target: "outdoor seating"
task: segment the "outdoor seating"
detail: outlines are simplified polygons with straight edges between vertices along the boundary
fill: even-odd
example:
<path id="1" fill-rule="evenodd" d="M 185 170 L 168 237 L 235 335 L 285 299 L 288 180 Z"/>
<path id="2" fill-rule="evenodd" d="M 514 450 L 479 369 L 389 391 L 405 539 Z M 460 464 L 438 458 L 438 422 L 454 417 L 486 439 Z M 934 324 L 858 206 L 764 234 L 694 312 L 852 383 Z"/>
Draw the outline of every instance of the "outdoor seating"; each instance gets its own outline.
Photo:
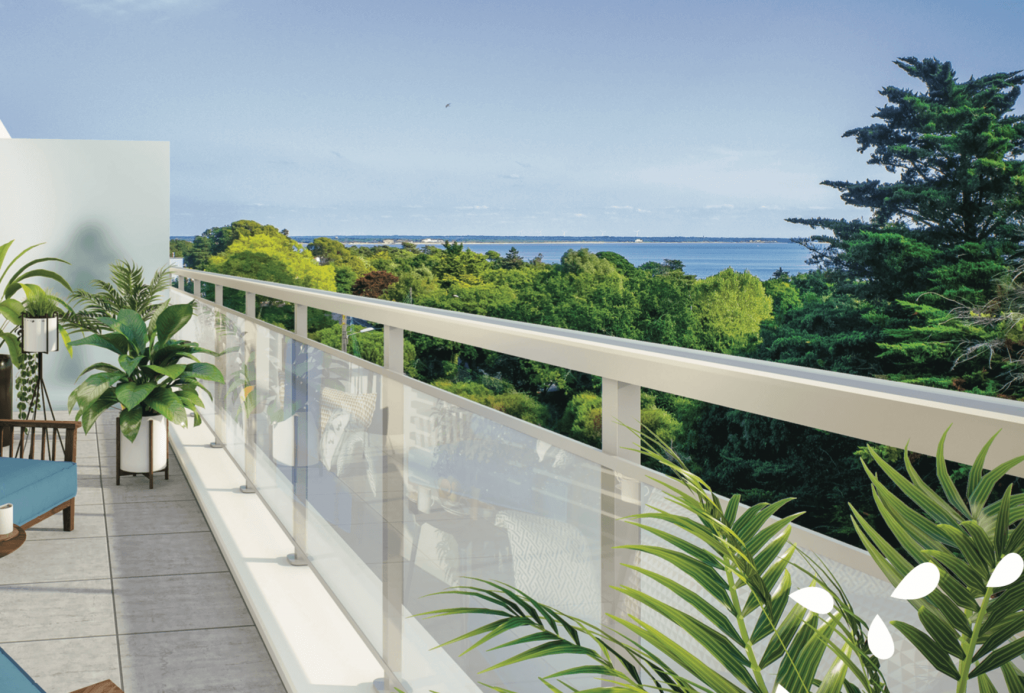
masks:
<path id="1" fill-rule="evenodd" d="M 72 531 L 74 527 L 75 498 L 77 494 L 77 478 L 76 455 L 77 431 L 82 423 L 73 421 L 50 421 L 0 420 L 0 439 L 5 443 L 0 449 L 0 504 L 12 503 L 14 507 L 14 524 L 26 529 L 59 512 L 63 512 L 64 531 Z"/>

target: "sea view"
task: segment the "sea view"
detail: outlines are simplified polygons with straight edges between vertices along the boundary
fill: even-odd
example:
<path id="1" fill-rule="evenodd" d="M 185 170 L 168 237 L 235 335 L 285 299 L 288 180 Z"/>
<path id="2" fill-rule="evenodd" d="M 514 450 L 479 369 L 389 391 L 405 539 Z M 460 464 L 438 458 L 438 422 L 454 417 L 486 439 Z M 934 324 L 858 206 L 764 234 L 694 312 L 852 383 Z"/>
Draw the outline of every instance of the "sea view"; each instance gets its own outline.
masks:
<path id="1" fill-rule="evenodd" d="M 745 270 L 763 280 L 769 279 L 779 267 L 792 274 L 806 272 L 812 268 L 804 263 L 810 255 L 806 249 L 796 243 L 751 243 L 717 242 L 659 243 L 654 242 L 632 243 L 523 243 L 465 243 L 466 248 L 482 254 L 493 249 L 504 256 L 514 246 L 523 258 L 529 260 L 541 253 L 544 263 L 557 263 L 567 250 L 585 248 L 594 253 L 609 251 L 620 254 L 636 267 L 650 261 L 659 262 L 670 259 L 683 261 L 685 272 L 701 278 L 713 275 L 729 267 L 741 272 Z"/>
<path id="2" fill-rule="evenodd" d="M 780 268 L 792 274 L 810 271 L 812 267 L 806 264 L 809 254 L 807 250 L 798 244 L 789 242 L 751 242 L 717 241 L 663 242 L 645 241 L 641 243 L 616 241 L 575 240 L 568 242 L 538 242 L 533 238 L 523 238 L 522 242 L 506 239 L 499 242 L 463 242 L 465 248 L 481 254 L 494 250 L 503 256 L 514 246 L 524 260 L 530 260 L 540 254 L 546 264 L 556 264 L 567 250 L 586 248 L 593 253 L 608 251 L 620 254 L 636 267 L 648 262 L 661 262 L 667 259 L 683 261 L 685 272 L 703 279 L 730 267 L 738 272 L 747 271 L 763 280 L 769 279 L 774 272 Z M 297 236 L 292 239 L 304 244 L 314 241 L 314 237 Z M 355 242 L 350 245 L 381 245 L 378 243 Z M 180 266 L 180 258 L 172 258 L 171 265 Z M 424 245 L 442 246 L 438 243 L 417 243 L 418 248 Z"/>

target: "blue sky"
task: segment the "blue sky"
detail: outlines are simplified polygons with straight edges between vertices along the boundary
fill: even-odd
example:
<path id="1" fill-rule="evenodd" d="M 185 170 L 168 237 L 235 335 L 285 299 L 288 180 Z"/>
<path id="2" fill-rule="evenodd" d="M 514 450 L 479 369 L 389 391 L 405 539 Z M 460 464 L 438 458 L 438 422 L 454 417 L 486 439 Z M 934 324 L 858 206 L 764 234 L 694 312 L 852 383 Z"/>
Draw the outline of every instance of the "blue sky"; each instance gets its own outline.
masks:
<path id="1" fill-rule="evenodd" d="M 295 235 L 373 234 L 412 237 L 449 234 L 795 236 L 805 231 L 784 221 L 789 216 L 861 216 L 819 181 L 881 176 L 841 133 L 871 121 L 882 86 L 915 84 L 890 62 L 907 55 L 951 60 L 961 77 L 1024 68 L 1019 38 L 1024 28 L 1024 4 L 1015 1 L 701 2 L 550 2 L 270 2 L 256 0 L 0 0 L 0 119 L 15 138 L 168 140 L 172 152 L 171 235 L 192 235 L 243 217 L 288 228 Z"/>

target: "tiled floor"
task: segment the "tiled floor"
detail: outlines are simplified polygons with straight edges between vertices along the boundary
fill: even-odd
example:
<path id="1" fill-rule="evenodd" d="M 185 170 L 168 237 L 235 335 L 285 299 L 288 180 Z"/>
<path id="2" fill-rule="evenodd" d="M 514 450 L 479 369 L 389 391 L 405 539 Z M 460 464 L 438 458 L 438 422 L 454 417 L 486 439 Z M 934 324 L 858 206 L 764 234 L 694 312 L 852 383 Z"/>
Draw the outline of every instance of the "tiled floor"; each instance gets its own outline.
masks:
<path id="1" fill-rule="evenodd" d="M 48 693 L 63 693 L 109 678 L 129 693 L 165 691 L 284 692 L 284 687 L 176 459 L 171 460 L 169 482 L 158 476 L 152 491 L 147 478 L 126 477 L 116 486 L 113 417 L 102 421 L 86 436 L 79 431 L 78 462 L 79 483 L 74 532 L 63 533 L 59 514 L 28 530 L 27 544 L 0 561 L 0 644 Z"/>

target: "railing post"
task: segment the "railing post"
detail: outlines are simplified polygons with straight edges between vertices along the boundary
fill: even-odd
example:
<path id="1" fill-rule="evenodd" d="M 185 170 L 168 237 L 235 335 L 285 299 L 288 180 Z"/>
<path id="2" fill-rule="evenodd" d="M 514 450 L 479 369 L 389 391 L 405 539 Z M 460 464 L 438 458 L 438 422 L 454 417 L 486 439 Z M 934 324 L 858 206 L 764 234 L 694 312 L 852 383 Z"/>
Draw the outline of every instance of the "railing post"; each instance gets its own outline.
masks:
<path id="1" fill-rule="evenodd" d="M 193 280 L 193 293 L 194 297 L 202 299 L 202 293 L 201 288 L 202 282 L 198 279 Z"/>
<path id="2" fill-rule="evenodd" d="M 225 410 L 226 404 L 226 395 L 227 389 L 226 384 L 214 383 L 214 441 L 210 446 L 214 448 L 225 448 L 226 430 Z M 218 310 L 214 310 L 215 344 L 214 349 L 219 355 L 215 357 L 215 364 L 222 374 L 227 372 L 227 358 L 224 352 L 226 348 L 224 314 Z M 214 288 L 214 301 L 219 306 L 223 306 L 223 286 L 218 284 Z"/>
<path id="3" fill-rule="evenodd" d="M 399 676 L 402 668 L 402 644 L 404 581 L 404 522 L 405 490 L 404 387 L 402 383 L 385 376 L 382 384 L 384 425 L 383 486 L 382 513 L 384 518 L 382 537 L 384 552 L 383 581 L 383 653 L 388 672 L 387 677 L 388 691 L 403 685 L 393 677 Z M 399 328 L 384 326 L 384 367 L 388 371 L 404 375 L 404 331 Z"/>
<path id="4" fill-rule="evenodd" d="M 293 467 L 294 473 L 293 518 L 293 543 L 296 550 L 286 558 L 292 566 L 304 566 L 309 564 L 306 551 L 306 529 L 307 475 L 308 466 L 305 454 L 307 437 L 306 424 L 308 417 L 308 403 L 294 415 Z M 293 401 L 306 401 L 306 379 L 296 377 L 297 367 L 300 353 L 305 357 L 306 345 L 291 340 L 292 352 L 289 356 L 292 362 L 291 395 Z M 297 337 L 307 338 L 308 328 L 308 311 L 306 306 L 295 304 L 294 309 L 294 332 Z"/>
<path id="5" fill-rule="evenodd" d="M 244 472 L 246 483 L 240 487 L 241 492 L 249 494 L 257 492 L 253 481 L 255 469 L 256 430 L 255 413 L 256 391 L 248 389 L 256 385 L 255 361 L 256 353 L 255 292 L 245 292 L 245 312 L 246 316 L 245 331 L 243 338 L 244 350 L 243 368 L 245 373 L 242 405 L 244 409 L 245 428 L 244 432 L 245 446 L 245 459 Z"/>
<path id="6" fill-rule="evenodd" d="M 639 529 L 622 521 L 621 518 L 639 513 L 640 483 L 606 468 L 602 468 L 602 552 L 601 568 L 603 625 L 609 627 L 617 625 L 608 614 L 628 619 L 628 611 L 636 605 L 612 588 L 634 578 L 638 574 L 623 567 L 636 561 L 635 551 L 616 549 L 616 546 L 639 544 L 640 538 Z M 639 447 L 639 441 L 625 426 L 636 429 L 640 427 L 641 387 L 603 377 L 602 384 L 602 449 L 607 454 L 616 456 L 636 464 L 640 464 L 640 454 L 624 447 Z"/>

